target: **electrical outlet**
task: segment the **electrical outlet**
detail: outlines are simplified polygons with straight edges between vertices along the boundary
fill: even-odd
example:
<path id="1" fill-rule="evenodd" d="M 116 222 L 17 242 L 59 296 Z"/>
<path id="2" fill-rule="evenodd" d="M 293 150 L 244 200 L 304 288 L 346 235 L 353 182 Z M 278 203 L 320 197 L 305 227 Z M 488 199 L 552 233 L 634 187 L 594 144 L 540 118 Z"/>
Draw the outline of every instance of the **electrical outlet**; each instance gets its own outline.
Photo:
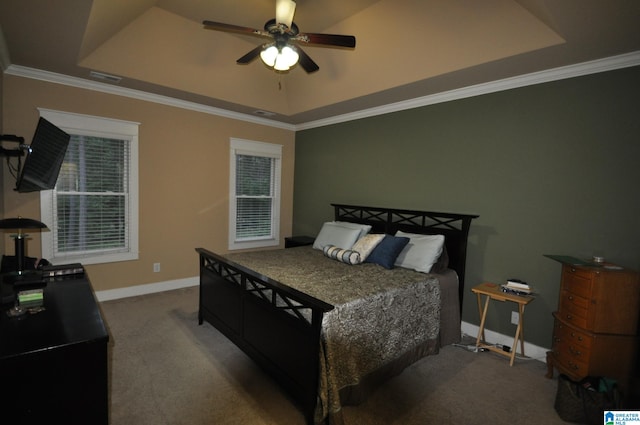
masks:
<path id="1" fill-rule="evenodd" d="M 518 325 L 519 321 L 519 312 L 513 311 L 512 310 L 511 317 L 511 324 L 516 325 Z"/>
<path id="2" fill-rule="evenodd" d="M 160 272 L 161 269 L 160 264 L 161 263 L 154 263 L 153 266 L 153 272 Z"/>

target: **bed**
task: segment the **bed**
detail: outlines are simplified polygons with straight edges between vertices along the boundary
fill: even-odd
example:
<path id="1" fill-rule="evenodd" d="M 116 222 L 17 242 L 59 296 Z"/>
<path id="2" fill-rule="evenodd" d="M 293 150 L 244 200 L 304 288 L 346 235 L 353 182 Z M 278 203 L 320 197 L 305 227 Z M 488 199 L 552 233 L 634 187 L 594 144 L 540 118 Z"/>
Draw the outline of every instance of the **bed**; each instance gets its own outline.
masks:
<path id="1" fill-rule="evenodd" d="M 468 232 L 472 221 L 477 215 L 445 213 L 333 204 L 335 222 L 367 226 L 371 235 L 444 235 L 444 243 L 438 269 L 425 273 L 402 267 L 386 268 L 374 263 L 351 264 L 331 258 L 326 249 L 309 246 L 284 249 L 234 253 L 223 256 L 198 247 L 200 266 L 199 323 L 209 322 L 240 348 L 277 381 L 301 408 L 308 424 L 328 423 L 341 424 L 341 406 L 361 402 L 372 389 L 420 358 L 437 353 L 440 347 L 458 341 L 460 337 L 460 313 L 463 295 Z"/>

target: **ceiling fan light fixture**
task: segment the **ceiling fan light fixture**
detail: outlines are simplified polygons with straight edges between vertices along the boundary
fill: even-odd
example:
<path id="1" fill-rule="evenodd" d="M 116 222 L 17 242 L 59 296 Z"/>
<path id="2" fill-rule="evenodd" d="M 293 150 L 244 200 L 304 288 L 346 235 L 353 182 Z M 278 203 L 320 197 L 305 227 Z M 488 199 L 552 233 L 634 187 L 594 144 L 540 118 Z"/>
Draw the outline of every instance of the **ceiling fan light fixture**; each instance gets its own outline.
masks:
<path id="1" fill-rule="evenodd" d="M 278 50 L 275 46 L 276 45 L 271 45 L 271 46 L 261 51 L 260 56 L 262 60 L 267 66 L 272 67 L 275 65 L 276 59 L 279 53 Z"/>
<path id="2" fill-rule="evenodd" d="M 279 57 L 278 55 L 277 61 L 283 61 L 288 67 L 292 67 L 297 63 L 299 59 L 299 55 L 292 47 L 288 46 L 284 46 L 281 51 Z"/>
<path id="3" fill-rule="evenodd" d="M 273 68 L 277 71 L 287 71 L 291 68 L 282 60 L 278 61 L 277 59 L 276 62 Z"/>
<path id="4" fill-rule="evenodd" d="M 287 71 L 299 61 L 299 54 L 291 47 L 287 45 L 283 47 L 279 50 L 275 45 L 273 45 L 261 51 L 260 56 L 263 62 L 268 66 L 273 68 L 278 71 Z"/>
<path id="5" fill-rule="evenodd" d="M 295 1 L 291 0 L 276 0 L 276 24 L 283 24 L 290 28 L 293 21 L 293 17 L 295 12 L 296 5 Z"/>
<path id="6" fill-rule="evenodd" d="M 307 33 L 301 33 L 293 18 L 297 3 L 293 0 L 276 0 L 276 17 L 266 22 L 263 30 L 206 20 L 202 21 L 205 29 L 239 33 L 255 36 L 272 38 L 272 42 L 256 47 L 235 61 L 237 64 L 244 65 L 250 63 L 259 56 L 266 66 L 277 71 L 287 71 L 293 66 L 299 63 L 301 68 L 309 74 L 318 71 L 319 67 L 297 43 L 302 42 L 320 46 L 329 46 L 355 48 L 356 41 L 354 36 L 350 35 Z"/>

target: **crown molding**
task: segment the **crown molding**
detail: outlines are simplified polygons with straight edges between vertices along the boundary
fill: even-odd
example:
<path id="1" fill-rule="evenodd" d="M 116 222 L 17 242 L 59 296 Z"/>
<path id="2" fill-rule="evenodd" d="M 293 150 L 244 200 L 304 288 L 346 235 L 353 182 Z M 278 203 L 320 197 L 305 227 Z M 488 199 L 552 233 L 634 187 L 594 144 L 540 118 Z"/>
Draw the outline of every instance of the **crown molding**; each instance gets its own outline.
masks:
<path id="1" fill-rule="evenodd" d="M 294 125 L 227 110 L 197 103 L 137 90 L 115 86 L 110 84 L 88 80 L 47 71 L 16 65 L 10 65 L 5 69 L 5 74 L 23 77 L 52 83 L 65 85 L 83 89 L 91 90 L 113 95 L 126 97 L 135 99 L 218 116 L 292 131 L 296 131 Z"/>
<path id="2" fill-rule="evenodd" d="M 376 107 L 302 124 L 296 126 L 297 131 L 336 124 L 354 120 L 437 104 L 497 92 L 592 74 L 640 65 L 640 50 L 630 53 L 582 63 L 542 71 L 462 88 Z"/>
<path id="3" fill-rule="evenodd" d="M 371 108 L 295 125 L 235 112 L 174 98 L 65 75 L 16 65 L 9 65 L 4 69 L 6 74 L 18 76 L 126 97 L 243 121 L 293 131 L 298 131 L 336 124 L 436 104 L 523 87 L 640 65 L 640 50 L 629 53 L 597 60 L 561 67 L 466 87 Z M 4 66 L 3 61 L 9 60 L 2 45 L 3 41 L 0 33 L 0 66 Z"/>

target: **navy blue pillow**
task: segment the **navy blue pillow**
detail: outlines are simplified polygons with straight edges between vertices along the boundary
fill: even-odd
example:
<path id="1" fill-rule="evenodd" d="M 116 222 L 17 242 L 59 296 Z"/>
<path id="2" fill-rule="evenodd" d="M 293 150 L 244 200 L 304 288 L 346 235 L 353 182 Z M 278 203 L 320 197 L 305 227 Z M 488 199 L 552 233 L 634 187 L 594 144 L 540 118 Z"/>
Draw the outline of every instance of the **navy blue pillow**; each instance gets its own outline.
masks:
<path id="1" fill-rule="evenodd" d="M 384 239 L 378 244 L 365 260 L 364 262 L 378 264 L 388 269 L 393 269 L 395 261 L 401 252 L 410 240 L 408 237 L 398 237 L 390 235 L 385 235 Z"/>

